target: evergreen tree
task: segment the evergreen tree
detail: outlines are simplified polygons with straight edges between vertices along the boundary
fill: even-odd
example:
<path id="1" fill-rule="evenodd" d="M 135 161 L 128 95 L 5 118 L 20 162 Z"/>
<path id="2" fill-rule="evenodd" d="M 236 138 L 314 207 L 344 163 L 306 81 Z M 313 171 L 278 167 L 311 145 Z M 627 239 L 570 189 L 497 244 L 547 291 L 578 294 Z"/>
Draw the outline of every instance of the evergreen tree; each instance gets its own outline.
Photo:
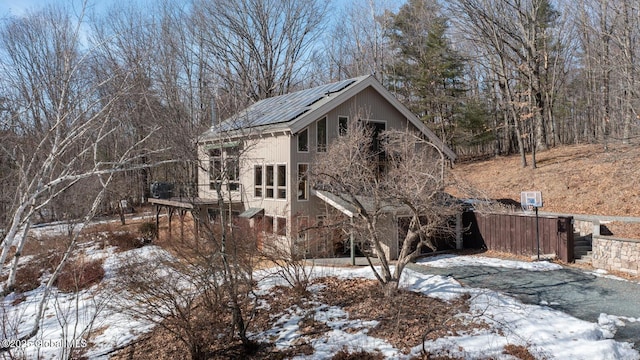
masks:
<path id="1" fill-rule="evenodd" d="M 462 79 L 464 74 L 464 63 L 462 57 L 454 50 L 446 36 L 447 28 L 447 18 L 442 15 L 440 7 L 435 0 L 410 0 L 392 15 L 391 42 L 395 52 L 395 60 L 390 66 L 391 85 L 400 99 L 429 126 L 440 131 L 442 138 L 446 140 L 460 108 L 465 90 Z"/>

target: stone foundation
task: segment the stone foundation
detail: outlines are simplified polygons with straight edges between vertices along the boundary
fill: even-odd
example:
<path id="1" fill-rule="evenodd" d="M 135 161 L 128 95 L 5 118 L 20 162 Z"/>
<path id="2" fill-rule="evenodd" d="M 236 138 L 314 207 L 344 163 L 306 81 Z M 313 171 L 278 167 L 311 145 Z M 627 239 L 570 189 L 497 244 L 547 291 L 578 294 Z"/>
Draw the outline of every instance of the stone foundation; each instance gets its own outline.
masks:
<path id="1" fill-rule="evenodd" d="M 618 271 L 636 275 L 640 275 L 640 240 L 630 239 L 620 239 L 608 237 L 600 237 L 595 234 L 592 240 L 592 264 L 595 268 Z"/>

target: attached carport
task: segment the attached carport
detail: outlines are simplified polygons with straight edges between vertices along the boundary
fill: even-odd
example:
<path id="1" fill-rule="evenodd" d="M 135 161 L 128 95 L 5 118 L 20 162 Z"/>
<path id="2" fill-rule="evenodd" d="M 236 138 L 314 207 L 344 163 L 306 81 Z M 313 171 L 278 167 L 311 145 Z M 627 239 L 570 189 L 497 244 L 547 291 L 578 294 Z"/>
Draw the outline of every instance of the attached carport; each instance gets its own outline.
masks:
<path id="1" fill-rule="evenodd" d="M 396 260 L 399 252 L 398 225 L 397 218 L 405 216 L 410 216 L 410 209 L 406 206 L 401 206 L 386 204 L 382 204 L 379 210 L 384 214 L 380 219 L 383 223 L 380 229 L 383 229 L 385 238 L 389 240 L 384 243 L 387 258 L 391 260 Z M 353 205 L 353 201 L 361 204 L 365 211 L 375 211 L 375 206 L 372 198 L 364 196 L 356 196 L 351 202 L 346 195 L 340 196 L 324 190 L 311 190 L 311 194 L 342 213 L 352 220 L 359 212 L 357 207 Z M 355 242 L 353 234 L 350 234 L 350 253 L 352 261 L 352 265 L 355 265 Z"/>

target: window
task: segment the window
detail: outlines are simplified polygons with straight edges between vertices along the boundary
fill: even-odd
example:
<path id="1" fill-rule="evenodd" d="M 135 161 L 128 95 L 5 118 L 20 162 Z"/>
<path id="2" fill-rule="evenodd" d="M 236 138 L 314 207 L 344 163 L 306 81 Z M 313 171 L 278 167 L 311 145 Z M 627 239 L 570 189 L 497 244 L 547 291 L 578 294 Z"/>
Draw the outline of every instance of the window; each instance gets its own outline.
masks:
<path id="1" fill-rule="evenodd" d="M 228 181 L 227 185 L 229 191 L 238 191 L 240 187 L 239 178 L 239 162 L 237 157 L 233 156 L 232 157 L 228 157 L 225 161 L 226 168 Z"/>
<path id="2" fill-rule="evenodd" d="M 326 152 L 327 146 L 327 119 L 326 117 L 322 119 L 321 119 L 316 122 L 317 147 L 317 151 L 320 152 Z"/>
<path id="3" fill-rule="evenodd" d="M 299 133 L 298 133 L 297 137 L 298 141 L 298 152 L 307 152 L 309 151 L 308 142 L 308 129 L 304 129 L 304 130 Z"/>
<path id="4" fill-rule="evenodd" d="M 286 178 L 287 180 L 286 171 L 286 165 L 278 165 L 277 168 L 277 198 L 280 199 L 286 199 L 286 192 L 287 194 L 286 185 Z"/>
<path id="5" fill-rule="evenodd" d="M 298 189 L 297 196 L 298 200 L 308 200 L 308 183 L 307 179 L 308 165 L 309 164 L 301 163 L 298 166 Z"/>
<path id="6" fill-rule="evenodd" d="M 277 217 L 277 235 L 284 236 L 288 235 L 287 234 L 287 218 L 285 217 Z"/>
<path id="7" fill-rule="evenodd" d="M 273 216 L 264 216 L 262 222 L 262 228 L 265 233 L 273 233 L 274 228 L 273 227 L 273 220 L 274 220 Z"/>
<path id="8" fill-rule="evenodd" d="M 386 173 L 386 154 L 383 143 L 384 141 L 383 137 L 383 133 L 386 129 L 386 123 L 378 121 L 367 121 L 366 126 L 371 129 L 372 133 L 372 141 L 370 147 L 371 155 L 378 158 L 377 159 L 378 164 L 377 175 L 380 176 Z"/>
<path id="9" fill-rule="evenodd" d="M 236 147 L 227 147 L 224 152 L 219 148 L 209 150 L 209 181 L 211 190 L 223 189 L 220 187 L 225 183 L 228 191 L 240 191 L 240 177 L 239 154 L 239 149 Z"/>
<path id="10" fill-rule="evenodd" d="M 308 239 L 309 217 L 307 216 L 300 216 L 298 217 L 297 218 L 297 238 L 298 242 L 304 242 L 306 243 Z"/>
<path id="11" fill-rule="evenodd" d="M 346 116 L 338 116 L 338 133 L 341 137 L 342 136 L 346 135 L 347 131 L 348 123 L 348 117 Z"/>
<path id="12" fill-rule="evenodd" d="M 255 166 L 254 167 L 254 197 L 262 197 L 263 195 L 263 166 L 261 165 L 257 165 Z"/>
<path id="13" fill-rule="evenodd" d="M 209 152 L 209 174 L 210 190 L 216 190 L 221 182 L 222 172 L 222 154 L 221 149 L 210 149 Z"/>
<path id="14" fill-rule="evenodd" d="M 275 186 L 274 177 L 274 166 L 272 165 L 267 165 L 266 168 L 266 188 L 265 186 L 266 192 L 265 197 L 268 198 L 274 198 L 274 184 Z"/>

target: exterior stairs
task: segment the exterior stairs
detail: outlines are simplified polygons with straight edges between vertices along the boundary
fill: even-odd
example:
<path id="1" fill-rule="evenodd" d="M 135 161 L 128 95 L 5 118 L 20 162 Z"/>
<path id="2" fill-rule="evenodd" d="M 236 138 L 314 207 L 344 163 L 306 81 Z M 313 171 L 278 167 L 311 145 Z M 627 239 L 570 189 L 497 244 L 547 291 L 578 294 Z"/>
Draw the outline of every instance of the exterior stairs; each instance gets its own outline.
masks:
<path id="1" fill-rule="evenodd" d="M 592 233 L 581 237 L 580 233 L 574 233 L 574 255 L 575 263 L 582 264 L 592 264 Z"/>

